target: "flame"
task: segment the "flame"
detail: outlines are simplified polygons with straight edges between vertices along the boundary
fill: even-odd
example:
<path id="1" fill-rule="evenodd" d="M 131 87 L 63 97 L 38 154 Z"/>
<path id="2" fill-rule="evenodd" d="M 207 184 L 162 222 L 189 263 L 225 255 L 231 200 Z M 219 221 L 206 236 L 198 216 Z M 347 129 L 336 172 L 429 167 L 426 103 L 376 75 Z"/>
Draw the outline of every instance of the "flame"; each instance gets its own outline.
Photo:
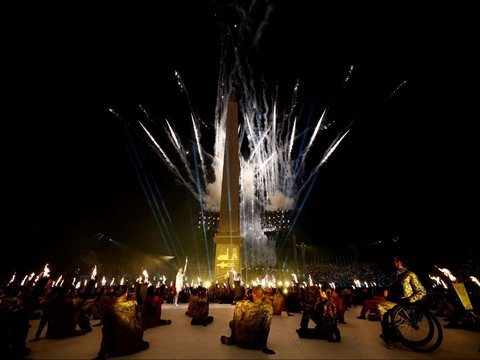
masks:
<path id="1" fill-rule="evenodd" d="M 476 277 L 472 276 L 469 277 L 471 281 L 475 283 L 480 287 L 480 283 L 479 281 Z"/>
<path id="2" fill-rule="evenodd" d="M 9 284 L 13 282 L 15 279 L 16 273 L 14 273 L 9 283 Z"/>
<path id="3" fill-rule="evenodd" d="M 435 281 L 436 285 L 441 285 L 446 289 L 448 289 L 448 286 L 443 279 L 442 280 L 440 276 L 433 276 L 429 275 L 430 278 Z"/>
<path id="4" fill-rule="evenodd" d="M 438 268 L 439 270 L 453 282 L 457 281 L 456 280 L 456 277 L 452 275 L 452 273 L 446 268 Z"/>
<path id="5" fill-rule="evenodd" d="M 97 274 L 97 267 L 98 266 L 94 265 L 94 268 L 91 275 L 91 279 L 94 280 L 95 280 L 95 278 Z"/>
<path id="6" fill-rule="evenodd" d="M 48 266 L 49 264 L 47 263 L 44 268 L 43 273 L 43 277 L 49 277 L 50 273 L 50 270 Z"/>

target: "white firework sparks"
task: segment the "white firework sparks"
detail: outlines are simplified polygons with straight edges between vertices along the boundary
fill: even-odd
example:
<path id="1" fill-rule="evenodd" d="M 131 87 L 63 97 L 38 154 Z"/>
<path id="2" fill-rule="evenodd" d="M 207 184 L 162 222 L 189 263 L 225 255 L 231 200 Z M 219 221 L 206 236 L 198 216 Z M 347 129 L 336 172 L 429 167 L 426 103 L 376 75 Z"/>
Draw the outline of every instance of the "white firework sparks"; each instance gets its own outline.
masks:
<path id="1" fill-rule="evenodd" d="M 215 130 L 213 154 L 208 153 L 201 141 L 200 122 L 193 109 L 188 95 L 187 88 L 179 73 L 174 73 L 181 91 L 187 98 L 191 113 L 191 120 L 196 154 L 200 160 L 199 164 L 187 157 L 179 136 L 169 121 L 166 122 L 166 133 L 187 174 L 183 176 L 148 130 L 144 123 L 139 123 L 159 154 L 162 160 L 190 191 L 207 211 L 219 211 L 223 170 L 226 129 L 227 103 L 231 94 L 235 93 L 238 98 L 240 113 L 238 134 L 240 170 L 240 229 L 244 242 L 243 250 L 249 265 L 273 265 L 277 263 L 275 247 L 265 234 L 266 225 L 261 222 L 265 211 L 294 211 L 305 186 L 312 181 L 314 175 L 327 160 L 347 134 L 348 130 L 329 146 L 319 164 L 309 173 L 306 169 L 306 158 L 325 123 L 327 114 L 326 108 L 314 128 L 307 128 L 300 132 L 298 123 L 301 113 L 297 108 L 300 85 L 299 79 L 294 85 L 291 101 L 285 113 L 279 112 L 276 96 L 269 96 L 264 87 L 256 87 L 250 75 L 250 67 L 242 56 L 237 43 L 231 45 L 232 53 L 222 59 L 219 74 L 215 117 L 212 122 Z M 343 81 L 344 86 L 349 80 L 354 67 L 350 67 L 347 77 Z M 207 181 L 207 173 L 214 175 L 213 180 Z M 198 169 L 201 176 L 193 176 L 197 172 L 190 169 Z M 277 239 L 274 241 L 284 241 L 287 239 Z M 307 180 L 302 179 L 307 173 Z"/>

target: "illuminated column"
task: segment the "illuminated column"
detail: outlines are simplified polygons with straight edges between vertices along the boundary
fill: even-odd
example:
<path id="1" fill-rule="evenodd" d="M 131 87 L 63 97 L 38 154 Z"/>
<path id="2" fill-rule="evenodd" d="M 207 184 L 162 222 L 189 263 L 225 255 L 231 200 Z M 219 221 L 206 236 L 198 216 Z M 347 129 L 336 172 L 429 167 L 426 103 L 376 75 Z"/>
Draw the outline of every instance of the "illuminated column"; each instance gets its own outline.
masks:
<path id="1" fill-rule="evenodd" d="M 214 238 L 216 246 L 215 253 L 215 259 L 214 280 L 223 281 L 227 276 L 230 270 L 235 270 L 240 276 L 241 272 L 241 248 L 243 243 L 243 239 L 240 235 L 240 213 L 239 209 L 240 195 L 240 188 L 239 184 L 240 170 L 238 144 L 238 104 L 235 96 L 233 93 L 229 99 L 226 122 L 226 134 L 222 186 L 220 212 L 218 231 Z M 233 278 L 231 272 L 229 277 Z"/>

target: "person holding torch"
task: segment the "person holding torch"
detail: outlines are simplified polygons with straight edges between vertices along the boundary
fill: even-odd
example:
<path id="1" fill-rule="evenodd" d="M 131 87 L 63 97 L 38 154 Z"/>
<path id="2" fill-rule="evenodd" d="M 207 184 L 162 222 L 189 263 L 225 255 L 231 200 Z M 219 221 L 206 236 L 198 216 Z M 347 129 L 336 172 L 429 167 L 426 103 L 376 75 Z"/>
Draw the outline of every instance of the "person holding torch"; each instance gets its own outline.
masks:
<path id="1" fill-rule="evenodd" d="M 184 267 L 180 267 L 176 276 L 175 287 L 176 292 L 174 300 L 174 305 L 178 307 L 178 301 L 181 290 L 182 292 L 183 286 L 183 279 L 188 263 L 188 257 L 187 257 L 185 262 L 185 266 Z"/>

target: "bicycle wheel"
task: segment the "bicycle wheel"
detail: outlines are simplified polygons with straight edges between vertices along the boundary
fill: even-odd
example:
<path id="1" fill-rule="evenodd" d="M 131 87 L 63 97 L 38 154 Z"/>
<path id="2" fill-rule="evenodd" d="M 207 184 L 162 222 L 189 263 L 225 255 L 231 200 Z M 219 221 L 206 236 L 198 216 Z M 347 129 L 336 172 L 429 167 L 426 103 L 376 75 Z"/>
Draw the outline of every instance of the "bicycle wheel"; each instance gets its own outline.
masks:
<path id="1" fill-rule="evenodd" d="M 440 346 L 443 340 L 443 332 L 440 324 L 436 318 L 428 311 L 418 306 L 412 305 L 404 307 L 400 306 L 392 313 L 392 322 L 394 329 L 396 335 L 405 346 L 417 352 L 432 352 Z"/>

